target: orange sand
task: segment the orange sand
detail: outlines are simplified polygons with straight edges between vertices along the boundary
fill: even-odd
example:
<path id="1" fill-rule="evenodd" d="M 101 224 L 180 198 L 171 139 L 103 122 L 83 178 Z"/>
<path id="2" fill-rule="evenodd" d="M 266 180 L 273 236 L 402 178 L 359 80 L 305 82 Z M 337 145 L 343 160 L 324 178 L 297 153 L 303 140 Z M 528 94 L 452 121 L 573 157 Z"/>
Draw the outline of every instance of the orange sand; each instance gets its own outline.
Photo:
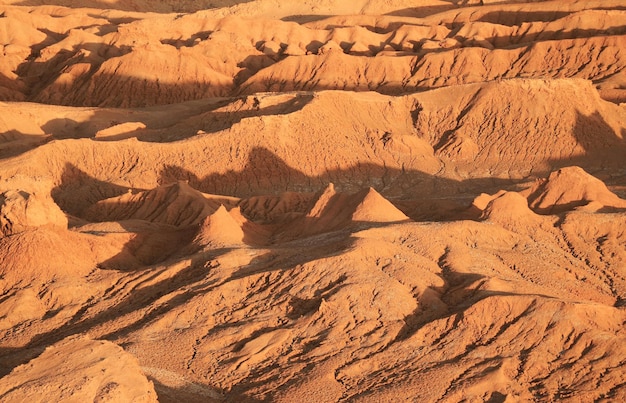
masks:
<path id="1" fill-rule="evenodd" d="M 626 348 L 626 0 L 509 1 L 439 0 L 286 1 L 0 0 L 0 401 L 188 402 L 573 401 L 626 401 Z"/>

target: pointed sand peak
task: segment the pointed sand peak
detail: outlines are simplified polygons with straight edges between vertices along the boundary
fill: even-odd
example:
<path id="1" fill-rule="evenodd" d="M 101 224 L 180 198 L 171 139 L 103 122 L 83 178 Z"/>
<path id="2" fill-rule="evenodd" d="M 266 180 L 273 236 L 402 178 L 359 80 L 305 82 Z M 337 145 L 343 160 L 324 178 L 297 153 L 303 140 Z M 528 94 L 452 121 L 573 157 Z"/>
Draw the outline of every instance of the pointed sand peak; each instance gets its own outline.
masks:
<path id="1" fill-rule="evenodd" d="M 244 237 L 244 232 L 237 220 L 228 212 L 224 205 L 221 205 L 215 212 L 204 219 L 194 240 L 194 244 L 201 246 L 221 246 L 237 244 L 242 244 Z"/>
<path id="2" fill-rule="evenodd" d="M 401 211 L 374 189 L 370 187 L 354 195 L 357 201 L 360 197 L 360 201 L 354 210 L 352 217 L 352 221 L 381 222 L 396 222 L 409 220 L 409 218 Z"/>

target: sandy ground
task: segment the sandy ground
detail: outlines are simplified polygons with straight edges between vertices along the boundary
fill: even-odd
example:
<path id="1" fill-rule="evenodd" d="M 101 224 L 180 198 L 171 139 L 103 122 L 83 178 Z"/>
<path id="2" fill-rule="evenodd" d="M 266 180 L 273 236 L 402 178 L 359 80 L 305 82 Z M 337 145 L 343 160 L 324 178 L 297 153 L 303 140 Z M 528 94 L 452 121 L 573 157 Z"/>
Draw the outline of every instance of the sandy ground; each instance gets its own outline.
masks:
<path id="1" fill-rule="evenodd" d="M 444 401 L 448 402 L 585 401 L 625 401 L 626 392 L 626 1 L 325 0 L 298 2 L 278 1 L 0 0 L 0 401 L 135 402 L 319 402 Z"/>

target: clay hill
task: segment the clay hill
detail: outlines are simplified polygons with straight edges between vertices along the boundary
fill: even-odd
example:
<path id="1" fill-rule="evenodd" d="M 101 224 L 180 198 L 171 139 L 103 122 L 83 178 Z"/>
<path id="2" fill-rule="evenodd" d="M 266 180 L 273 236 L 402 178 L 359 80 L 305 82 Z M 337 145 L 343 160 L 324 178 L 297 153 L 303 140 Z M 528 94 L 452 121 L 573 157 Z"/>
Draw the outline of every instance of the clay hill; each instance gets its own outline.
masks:
<path id="1" fill-rule="evenodd" d="M 612 402 L 626 400 L 626 1 L 408 0 L 313 1 L 235 0 L 5 0 L 0 2 L 0 402 L 379 402 L 384 401 L 507 402 L 530 401 Z"/>

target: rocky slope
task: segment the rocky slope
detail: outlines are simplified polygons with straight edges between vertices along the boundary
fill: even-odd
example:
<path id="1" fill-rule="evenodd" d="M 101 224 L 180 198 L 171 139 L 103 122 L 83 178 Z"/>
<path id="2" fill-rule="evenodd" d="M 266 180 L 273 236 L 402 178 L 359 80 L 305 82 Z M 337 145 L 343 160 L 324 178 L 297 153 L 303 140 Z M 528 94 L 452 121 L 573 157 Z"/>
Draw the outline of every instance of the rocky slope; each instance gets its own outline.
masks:
<path id="1" fill-rule="evenodd" d="M 318 401 L 625 401 L 626 323 L 626 101 L 624 1 L 356 1 L 312 1 L 288 4 L 274 0 L 192 2 L 158 1 L 0 1 L 0 401 Z"/>

